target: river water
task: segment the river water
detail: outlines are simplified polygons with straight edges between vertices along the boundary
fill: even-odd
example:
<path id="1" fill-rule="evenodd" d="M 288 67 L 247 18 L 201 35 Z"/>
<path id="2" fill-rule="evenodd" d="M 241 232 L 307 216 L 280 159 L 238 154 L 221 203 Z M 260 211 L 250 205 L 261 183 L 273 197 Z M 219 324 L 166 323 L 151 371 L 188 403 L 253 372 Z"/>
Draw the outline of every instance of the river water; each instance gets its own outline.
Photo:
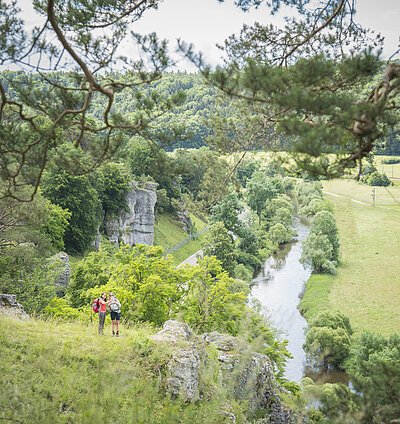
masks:
<path id="1" fill-rule="evenodd" d="M 261 271 L 252 281 L 252 296 L 258 300 L 263 306 L 264 313 L 278 332 L 279 338 L 288 340 L 287 348 L 294 357 L 288 360 L 285 372 L 285 377 L 290 380 L 300 382 L 304 374 L 306 356 L 302 347 L 305 340 L 305 331 L 307 323 L 297 308 L 305 283 L 311 275 L 311 270 L 306 268 L 299 262 L 301 255 L 301 242 L 307 237 L 309 230 L 307 226 L 302 223 L 296 218 L 294 224 L 294 229 L 297 234 L 296 240 L 283 246 L 278 252 L 267 259 Z"/>

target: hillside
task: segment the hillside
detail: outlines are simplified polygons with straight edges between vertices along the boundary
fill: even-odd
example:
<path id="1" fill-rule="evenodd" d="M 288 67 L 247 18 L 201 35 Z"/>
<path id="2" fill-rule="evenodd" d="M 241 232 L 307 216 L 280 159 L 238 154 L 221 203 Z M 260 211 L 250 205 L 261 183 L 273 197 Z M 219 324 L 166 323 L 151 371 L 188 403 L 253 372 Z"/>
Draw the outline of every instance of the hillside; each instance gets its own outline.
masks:
<path id="1" fill-rule="evenodd" d="M 154 245 L 162 246 L 165 252 L 172 254 L 174 261 L 177 265 L 196 252 L 201 249 L 201 244 L 204 239 L 207 228 L 206 223 L 199 218 L 192 214 L 190 214 L 190 218 L 195 227 L 194 229 L 195 233 L 201 233 L 196 238 L 191 238 L 189 233 L 185 232 L 177 218 L 171 214 L 165 213 L 157 215 L 155 229 L 155 236 Z"/>
<path id="2" fill-rule="evenodd" d="M 51 322 L 36 320 L 21 321 L 0 315 L 0 340 L 1 346 L 0 383 L 2 388 L 0 398 L 0 420 L 27 424 L 48 423 L 130 423 L 141 424 L 202 423 L 229 424 L 234 416 L 236 423 L 246 423 L 245 415 L 253 415 L 257 406 L 268 401 L 276 413 L 287 415 L 274 390 L 278 390 L 267 357 L 247 352 L 243 357 L 245 369 L 238 365 L 238 375 L 232 373 L 232 383 L 239 376 L 238 380 L 243 386 L 237 398 L 230 391 L 229 384 L 222 385 L 217 357 L 219 342 L 224 343 L 223 352 L 225 363 L 231 356 L 233 368 L 239 362 L 238 345 L 232 355 L 227 351 L 237 344 L 231 336 L 220 336 L 219 341 L 214 334 L 207 342 L 215 345 L 205 348 L 205 341 L 193 335 L 185 324 L 171 322 L 172 333 L 165 334 L 168 330 L 164 327 L 164 340 L 160 334 L 155 342 L 149 337 L 157 331 L 153 328 L 141 325 L 123 329 L 122 337 L 98 336 L 95 322 L 86 325 Z M 166 394 L 166 386 L 173 390 L 181 386 L 180 396 L 174 398 Z M 261 377 L 263 382 L 257 389 L 253 386 L 255 381 L 261 382 Z M 174 367 L 170 363 L 171 357 L 175 358 Z M 166 380 L 166 374 L 173 377 Z M 274 422 L 279 423 L 288 422 L 279 420 Z"/>

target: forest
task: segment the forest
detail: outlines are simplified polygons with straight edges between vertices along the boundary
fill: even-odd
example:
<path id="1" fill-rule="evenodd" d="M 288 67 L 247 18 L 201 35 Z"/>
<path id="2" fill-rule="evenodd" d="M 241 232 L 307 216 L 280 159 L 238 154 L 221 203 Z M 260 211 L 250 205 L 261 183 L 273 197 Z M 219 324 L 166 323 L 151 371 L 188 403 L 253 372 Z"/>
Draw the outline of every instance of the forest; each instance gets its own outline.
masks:
<path id="1" fill-rule="evenodd" d="M 399 270 L 400 152 L 399 131 L 400 69 L 398 51 L 383 57 L 384 37 L 357 23 L 357 1 L 237 0 L 234 5 L 243 12 L 265 7 L 270 16 L 284 14 L 281 26 L 257 22 L 228 37 L 220 47 L 225 62 L 212 67 L 194 46 L 178 40 L 178 54 L 190 61 L 196 72 L 177 70 L 167 41 L 152 33 L 143 36 L 131 30 L 135 23 L 160 7 L 160 0 L 120 1 L 43 0 L 32 2 L 38 26 L 28 25 L 21 1 L 0 0 L 0 375 L 0 420 L 19 423 L 81 423 L 101 421 L 123 423 L 395 423 L 399 421 L 400 357 Z M 119 299 L 121 323 L 115 338 L 112 310 L 105 312 L 105 336 L 94 306 L 102 293 Z"/>

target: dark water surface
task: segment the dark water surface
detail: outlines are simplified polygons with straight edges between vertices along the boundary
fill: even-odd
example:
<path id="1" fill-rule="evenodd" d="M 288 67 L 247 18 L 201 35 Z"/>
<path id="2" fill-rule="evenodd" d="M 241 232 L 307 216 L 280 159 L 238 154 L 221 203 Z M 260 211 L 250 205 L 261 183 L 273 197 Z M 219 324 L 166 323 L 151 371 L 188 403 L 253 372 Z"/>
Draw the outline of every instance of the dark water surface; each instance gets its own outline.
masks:
<path id="1" fill-rule="evenodd" d="M 308 235 L 309 229 L 296 218 L 294 224 L 294 229 L 297 234 L 296 241 L 286 244 L 275 254 L 267 259 L 262 270 L 252 282 L 252 296 L 260 301 L 264 308 L 264 313 L 278 331 L 281 339 L 288 339 L 288 349 L 294 358 L 288 360 L 285 373 L 285 377 L 298 383 L 304 375 L 306 355 L 302 347 L 305 340 L 305 330 L 308 324 L 297 309 L 305 283 L 311 275 L 311 269 L 305 269 L 299 261 L 301 256 L 301 243 Z"/>

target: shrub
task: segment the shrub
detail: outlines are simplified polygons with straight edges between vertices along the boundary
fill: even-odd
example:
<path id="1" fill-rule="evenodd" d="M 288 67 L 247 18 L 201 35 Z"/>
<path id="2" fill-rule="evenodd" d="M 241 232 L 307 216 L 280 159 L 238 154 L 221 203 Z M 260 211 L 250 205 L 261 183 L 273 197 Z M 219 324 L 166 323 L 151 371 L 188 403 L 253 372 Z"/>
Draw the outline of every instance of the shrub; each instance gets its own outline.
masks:
<path id="1" fill-rule="evenodd" d="M 261 260 L 258 256 L 253 255 L 253 254 L 242 251 L 238 251 L 237 254 L 236 259 L 239 264 L 243 264 L 245 266 L 254 270 L 254 271 L 258 269 L 261 265 L 262 261 Z"/>
<path id="2" fill-rule="evenodd" d="M 372 164 L 371 163 L 367 163 L 363 168 L 362 171 L 362 175 L 365 176 L 369 175 L 377 171 L 376 167 Z"/>
<path id="3" fill-rule="evenodd" d="M 331 311 L 327 310 L 318 314 L 310 323 L 310 327 L 326 327 L 334 329 L 340 328 L 346 331 L 348 335 L 352 335 L 353 331 L 350 322 L 349 318 L 339 311 Z"/>
<path id="4" fill-rule="evenodd" d="M 400 158 L 394 158 L 390 159 L 382 160 L 382 163 L 385 164 L 399 164 L 400 162 Z"/>
<path id="5" fill-rule="evenodd" d="M 307 333 L 306 340 L 304 346 L 305 351 L 314 358 L 321 361 L 325 367 L 332 365 L 340 367 L 348 356 L 350 352 L 351 340 L 349 335 L 346 330 L 339 328 L 335 329 L 326 327 L 312 327 Z"/>
<path id="6" fill-rule="evenodd" d="M 387 178 L 386 174 L 382 174 L 376 171 L 364 177 L 362 177 L 361 181 L 368 185 L 373 186 L 384 186 L 384 187 L 388 186 L 392 184 L 388 177 Z"/>
<path id="7" fill-rule="evenodd" d="M 350 389 L 350 388 L 342 384 L 324 384 L 322 393 L 320 398 L 321 404 L 321 412 L 332 422 L 339 422 L 347 417 L 351 418 L 352 414 L 359 409 L 357 402 L 357 396 Z"/>
<path id="8" fill-rule="evenodd" d="M 359 397 L 363 408 L 363 418 L 358 422 L 365 423 L 369 423 L 373 422 L 382 423 L 386 423 L 395 422 L 400 415 L 400 404 L 398 401 L 398 396 L 400 392 L 400 335 L 396 334 L 386 337 L 376 334 L 365 332 L 356 343 L 347 367 L 347 370 L 357 391 L 363 395 Z"/>
<path id="9" fill-rule="evenodd" d="M 311 233 L 303 243 L 302 255 L 300 261 L 304 264 L 310 266 L 314 273 L 324 273 L 333 274 L 336 272 L 335 268 L 335 264 L 331 261 L 333 249 L 328 237 L 323 234 L 319 234 Z"/>
<path id="10" fill-rule="evenodd" d="M 65 298 L 61 298 L 55 297 L 50 302 L 43 310 L 43 315 L 48 317 L 55 318 L 65 321 L 84 320 L 85 318 L 85 314 L 79 310 L 70 306 Z"/>
<path id="11" fill-rule="evenodd" d="M 317 212 L 322 211 L 328 211 L 333 212 L 333 207 L 332 203 L 328 201 L 318 197 L 313 197 L 307 205 L 303 206 L 299 209 L 299 215 L 310 217 L 314 216 Z"/>
<path id="12" fill-rule="evenodd" d="M 211 226 L 209 231 L 208 231 L 206 239 L 203 245 L 203 251 L 206 256 L 215 256 L 222 264 L 224 269 L 233 274 L 233 270 L 236 264 L 237 254 L 234 241 L 232 235 L 227 230 L 222 222 L 217 222 Z"/>
<path id="13" fill-rule="evenodd" d="M 312 222 L 311 227 L 311 233 L 319 235 L 326 235 L 332 247 L 332 252 L 329 258 L 332 261 L 337 261 L 339 254 L 339 243 L 338 232 L 334 215 L 330 212 L 325 210 L 317 212 Z"/>
<path id="14" fill-rule="evenodd" d="M 277 223 L 270 228 L 269 232 L 269 236 L 272 242 L 277 243 L 275 244 L 280 244 L 288 242 L 292 239 L 293 234 L 291 230 L 287 228 L 282 224 L 281 223 Z"/>
<path id="15" fill-rule="evenodd" d="M 234 277 L 237 279 L 244 281 L 249 282 L 252 280 L 253 276 L 253 272 L 247 267 L 242 263 L 239 263 L 234 269 Z"/>

